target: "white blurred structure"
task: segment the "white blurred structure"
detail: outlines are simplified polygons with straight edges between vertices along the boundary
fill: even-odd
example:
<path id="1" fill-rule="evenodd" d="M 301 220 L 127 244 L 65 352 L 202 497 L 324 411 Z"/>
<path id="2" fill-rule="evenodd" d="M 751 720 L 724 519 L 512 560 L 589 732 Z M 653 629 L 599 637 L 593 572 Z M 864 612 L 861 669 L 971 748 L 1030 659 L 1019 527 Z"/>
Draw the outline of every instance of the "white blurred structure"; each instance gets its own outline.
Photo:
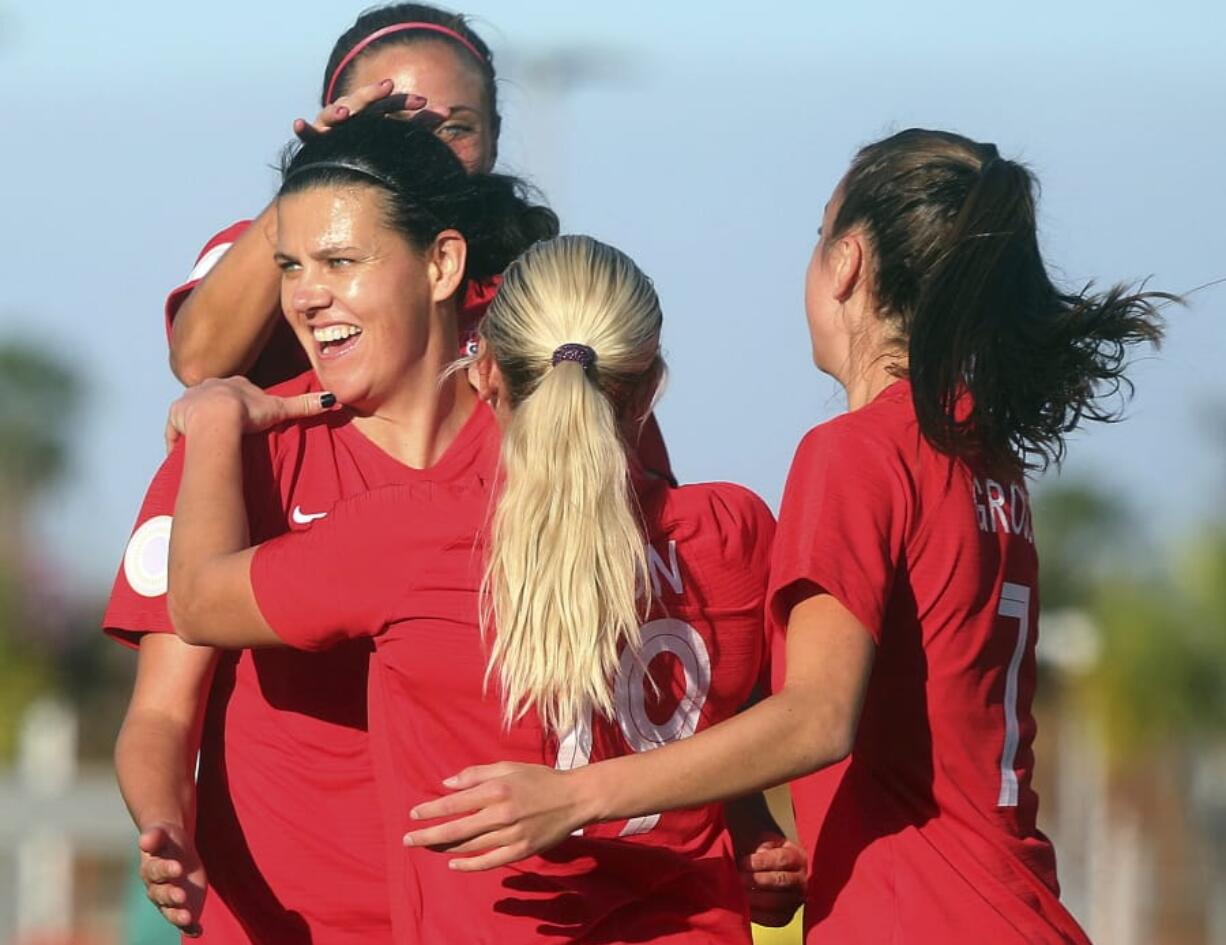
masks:
<path id="1" fill-rule="evenodd" d="M 121 858 L 130 853 L 134 834 L 110 769 L 82 773 L 77 766 L 77 718 L 71 709 L 49 698 L 34 702 L 23 719 L 18 762 L 14 770 L 0 777 L 0 941 L 19 943 L 29 938 L 50 941 L 71 936 L 75 917 L 75 868 L 78 855 L 102 855 Z M 12 851 L 10 862 L 3 862 L 5 851 Z"/>

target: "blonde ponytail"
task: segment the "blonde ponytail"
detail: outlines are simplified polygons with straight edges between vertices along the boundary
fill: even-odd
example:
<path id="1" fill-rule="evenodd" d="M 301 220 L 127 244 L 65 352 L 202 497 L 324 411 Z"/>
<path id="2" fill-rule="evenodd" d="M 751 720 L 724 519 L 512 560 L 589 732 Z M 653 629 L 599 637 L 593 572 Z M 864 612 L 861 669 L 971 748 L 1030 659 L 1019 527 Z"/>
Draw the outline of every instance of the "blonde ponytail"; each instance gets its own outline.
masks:
<path id="1" fill-rule="evenodd" d="M 489 558 L 483 588 L 482 629 L 496 627 L 487 676 L 498 673 L 508 725 L 534 707 L 545 725 L 559 733 L 568 731 L 592 711 L 612 714 L 612 684 L 623 645 L 636 650 L 649 587 L 645 546 L 629 471 L 626 432 L 649 406 L 664 367 L 659 354 L 660 309 L 652 284 L 623 253 L 587 237 L 567 236 L 536 245 L 511 266 L 480 330 L 501 372 L 513 414 L 503 433 L 504 485 L 494 517 Z M 554 353 L 568 343 L 592 350 L 579 361 L 555 360 Z"/>

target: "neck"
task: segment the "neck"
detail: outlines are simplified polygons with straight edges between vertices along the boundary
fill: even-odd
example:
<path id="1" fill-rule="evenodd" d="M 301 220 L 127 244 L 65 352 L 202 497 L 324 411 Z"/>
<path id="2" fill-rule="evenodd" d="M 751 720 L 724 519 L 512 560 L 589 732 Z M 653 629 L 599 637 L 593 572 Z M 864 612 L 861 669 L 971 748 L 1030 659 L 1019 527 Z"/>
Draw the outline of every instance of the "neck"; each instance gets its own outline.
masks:
<path id="1" fill-rule="evenodd" d="M 406 376 L 394 395 L 368 413 L 355 412 L 352 423 L 357 430 L 398 461 L 413 468 L 422 469 L 432 466 L 441 458 L 471 415 L 478 400 L 463 371 L 440 383 L 439 379 L 454 356 L 456 346 L 453 338 L 449 346 L 432 345 L 430 354 L 420 360 Z M 434 350 L 446 346 L 447 354 Z"/>
<path id="2" fill-rule="evenodd" d="M 863 320 L 866 330 L 851 342 L 849 349 L 845 372 L 837 378 L 846 391 L 849 410 L 856 410 L 868 404 L 899 378 L 898 368 L 906 368 L 907 360 L 905 349 L 899 353 L 898 346 L 892 343 L 885 331 L 885 323 L 876 316 Z"/>
<path id="3" fill-rule="evenodd" d="M 899 379 L 898 375 L 890 373 L 888 368 L 900 364 L 898 359 L 886 360 L 882 359 L 869 366 L 865 370 L 844 383 L 849 410 L 856 410 L 870 403 L 884 390 Z"/>

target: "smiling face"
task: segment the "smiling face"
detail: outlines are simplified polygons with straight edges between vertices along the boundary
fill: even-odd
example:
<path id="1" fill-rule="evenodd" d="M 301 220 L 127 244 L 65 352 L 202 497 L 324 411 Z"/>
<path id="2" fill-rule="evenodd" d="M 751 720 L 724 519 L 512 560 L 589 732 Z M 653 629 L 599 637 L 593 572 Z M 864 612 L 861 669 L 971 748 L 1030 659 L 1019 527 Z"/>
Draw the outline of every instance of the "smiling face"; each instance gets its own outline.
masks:
<path id="1" fill-rule="evenodd" d="M 451 148 L 469 172 L 488 172 L 494 164 L 497 144 L 492 115 L 479 65 L 465 52 L 455 49 L 450 43 L 431 40 L 419 40 L 410 44 L 391 44 L 359 56 L 349 69 L 345 78 L 345 89 L 349 90 L 391 78 L 396 93 L 414 93 L 427 98 L 427 108 L 448 115 L 435 132 Z"/>
<path id="2" fill-rule="evenodd" d="M 340 402 L 361 412 L 371 412 L 394 395 L 430 346 L 435 285 L 428 252 L 419 251 L 383 221 L 381 190 L 368 185 L 318 186 L 279 198 L 276 259 L 282 271 L 281 298 L 283 310 L 325 388 L 335 393 Z"/>

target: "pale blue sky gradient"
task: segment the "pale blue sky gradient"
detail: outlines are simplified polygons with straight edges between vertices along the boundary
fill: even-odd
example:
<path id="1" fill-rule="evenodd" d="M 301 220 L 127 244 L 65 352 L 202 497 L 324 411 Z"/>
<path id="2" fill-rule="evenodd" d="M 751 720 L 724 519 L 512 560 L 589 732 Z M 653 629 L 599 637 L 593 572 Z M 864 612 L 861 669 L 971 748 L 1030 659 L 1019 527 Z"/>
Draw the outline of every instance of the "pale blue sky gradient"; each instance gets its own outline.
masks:
<path id="1" fill-rule="evenodd" d="M 837 386 L 812 368 L 801 302 L 802 278 L 824 203 L 857 145 L 912 124 L 955 129 L 1028 161 L 1043 182 L 1042 222 L 1045 251 L 1068 281 L 1153 278 L 1153 286 L 1180 291 L 1226 276 L 1226 75 L 1222 3 L 835 4 L 515 3 L 479 1 L 472 9 L 504 72 L 504 167 L 532 176 L 552 200 L 567 230 L 592 233 L 629 251 L 655 280 L 664 304 L 672 381 L 658 412 L 681 478 L 741 480 L 776 503 L 794 446 L 805 429 L 843 408 Z M 160 459 L 164 411 L 178 389 L 166 365 L 161 303 L 214 230 L 258 210 L 275 189 L 272 165 L 295 116 L 313 114 L 327 51 L 361 7 L 313 1 L 261 3 L 226 0 L 202 8 L 163 4 L 0 6 L 0 77 L 10 92 L 0 164 L 5 211 L 0 246 L 0 333 L 46 344 L 79 363 L 90 382 L 90 404 L 76 424 L 78 452 L 72 477 L 39 510 L 41 554 L 73 594 L 96 594 L 108 586 L 148 479 Z M 1167 540 L 1221 507 L 1226 449 L 1210 435 L 1212 409 L 1226 410 L 1226 285 L 1195 295 L 1191 309 L 1172 312 L 1168 348 L 1136 370 L 1138 392 L 1128 423 L 1077 436 L 1064 475 L 1094 478 L 1136 503 L 1153 532 Z M 561 50 L 602 64 L 591 81 L 558 96 L 533 73 L 533 64 Z"/>

